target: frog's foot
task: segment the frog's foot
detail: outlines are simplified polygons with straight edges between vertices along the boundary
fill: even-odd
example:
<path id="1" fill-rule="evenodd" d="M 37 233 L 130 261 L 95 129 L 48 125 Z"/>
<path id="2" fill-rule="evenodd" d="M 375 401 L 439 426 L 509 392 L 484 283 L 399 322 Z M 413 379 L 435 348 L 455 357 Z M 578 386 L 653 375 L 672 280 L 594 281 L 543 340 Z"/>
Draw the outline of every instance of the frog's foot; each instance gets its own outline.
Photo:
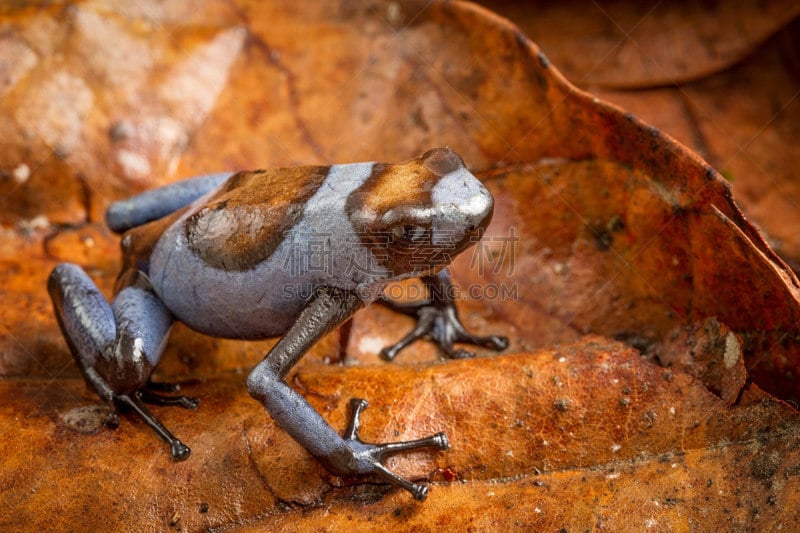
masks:
<path id="1" fill-rule="evenodd" d="M 181 461 L 187 459 L 191 452 L 190 448 L 184 444 L 178 439 L 167 429 L 163 425 L 144 405 L 145 391 L 137 391 L 130 394 L 114 394 L 113 398 L 113 402 L 116 408 L 128 409 L 136 413 L 159 437 L 170 445 L 171 457 L 173 461 Z"/>
<path id="2" fill-rule="evenodd" d="M 180 391 L 181 386 L 177 383 L 168 382 L 164 382 L 148 380 L 144 387 L 151 391 L 171 393 L 175 393 Z"/>
<path id="3" fill-rule="evenodd" d="M 200 403 L 199 399 L 182 395 L 170 396 L 164 396 L 158 392 L 176 392 L 180 390 L 180 385 L 171 383 L 165 383 L 148 381 L 144 387 L 140 392 L 141 401 L 155 405 L 168 406 L 179 406 L 188 409 L 196 409 Z"/>
<path id="4" fill-rule="evenodd" d="M 390 483 L 401 487 L 409 491 L 417 501 L 423 501 L 427 497 L 428 487 L 411 482 L 399 476 L 384 466 L 383 460 L 392 455 L 405 451 L 428 447 L 434 447 L 440 450 L 446 450 L 450 447 L 445 434 L 441 432 L 428 437 L 411 441 L 381 444 L 370 444 L 362 442 L 358 436 L 360 425 L 360 414 L 368 405 L 366 400 L 354 398 L 349 401 L 352 413 L 350 422 L 344 436 L 345 441 L 353 452 L 356 465 L 356 469 L 359 474 L 375 473 Z"/>
<path id="5" fill-rule="evenodd" d="M 417 318 L 417 323 L 414 329 L 394 345 L 386 347 L 381 351 L 381 357 L 389 362 L 396 357 L 398 353 L 413 342 L 424 337 L 428 337 L 440 347 L 446 357 L 454 359 L 470 358 L 474 356 L 473 352 L 453 347 L 454 342 L 471 344 L 498 351 L 504 350 L 509 344 L 507 337 L 494 335 L 484 336 L 475 335 L 467 331 L 461 322 L 454 304 L 449 302 L 444 304 L 427 301 L 419 304 L 400 304 L 385 300 L 381 301 L 391 309 L 408 314 L 414 314 Z"/>

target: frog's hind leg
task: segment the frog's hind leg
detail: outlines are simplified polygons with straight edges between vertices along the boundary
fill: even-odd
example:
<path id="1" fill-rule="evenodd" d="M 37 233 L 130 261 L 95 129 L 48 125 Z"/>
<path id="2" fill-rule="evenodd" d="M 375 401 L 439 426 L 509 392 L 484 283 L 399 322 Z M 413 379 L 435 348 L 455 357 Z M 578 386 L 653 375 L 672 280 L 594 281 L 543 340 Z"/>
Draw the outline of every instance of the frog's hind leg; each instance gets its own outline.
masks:
<path id="1" fill-rule="evenodd" d="M 182 460 L 189 456 L 191 450 L 168 431 L 142 403 L 153 399 L 155 394 L 147 389 L 151 372 L 159 360 L 173 320 L 169 312 L 153 292 L 148 279 L 139 272 L 131 276 L 127 285 L 119 292 L 112 305 L 108 303 L 85 272 L 77 265 L 65 263 L 56 266 L 50 275 L 48 285 L 58 322 L 72 353 L 88 384 L 116 411 L 121 408 L 136 412 L 148 426 L 170 445 L 173 460 Z M 197 406 L 196 400 L 187 399 L 181 400 L 177 397 L 171 402 L 186 407 Z M 116 416 L 111 416 L 110 423 L 116 422 Z"/>
<path id="2" fill-rule="evenodd" d="M 199 176 L 147 191 L 127 199 L 115 202 L 110 205 L 106 213 L 106 223 L 114 232 L 121 233 L 130 229 L 161 218 L 191 203 L 220 185 L 231 176 L 231 172 Z"/>

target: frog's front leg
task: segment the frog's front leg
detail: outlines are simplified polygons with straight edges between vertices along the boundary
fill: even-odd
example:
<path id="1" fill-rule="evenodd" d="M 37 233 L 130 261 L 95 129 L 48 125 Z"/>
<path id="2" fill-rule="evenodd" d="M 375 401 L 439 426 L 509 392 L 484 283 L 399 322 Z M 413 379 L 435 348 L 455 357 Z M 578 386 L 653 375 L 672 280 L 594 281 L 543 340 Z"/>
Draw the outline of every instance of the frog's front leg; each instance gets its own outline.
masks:
<path id="1" fill-rule="evenodd" d="M 414 329 L 394 345 L 384 348 L 380 355 L 386 360 L 393 360 L 400 351 L 415 341 L 424 337 L 430 337 L 442 350 L 446 357 L 456 359 L 473 357 L 474 353 L 466 350 L 454 348 L 454 343 L 458 342 L 471 344 L 498 351 L 508 348 L 508 338 L 496 335 L 480 336 L 468 332 L 460 321 L 453 296 L 452 283 L 447 272 L 443 269 L 435 275 L 421 277 L 423 283 L 428 287 L 430 298 L 420 303 L 398 303 L 384 298 L 380 302 L 396 311 L 417 317 L 417 323 Z"/>
<path id="2" fill-rule="evenodd" d="M 147 277 L 137 271 L 128 277 L 125 287 L 121 289 L 110 306 L 85 272 L 77 265 L 62 263 L 54 268 L 48 281 L 48 288 L 59 324 L 73 355 L 87 382 L 115 411 L 108 424 L 114 426 L 119 422 L 115 412 L 121 408 L 135 412 L 170 446 L 173 460 L 183 460 L 189 456 L 190 449 L 170 433 L 142 402 L 177 405 L 187 408 L 195 408 L 198 400 L 181 396 L 171 397 L 162 396 L 151 390 L 150 374 L 159 360 L 173 320 L 171 314 L 153 292 Z"/>
<path id="3" fill-rule="evenodd" d="M 382 463 L 386 457 L 403 451 L 426 447 L 435 447 L 443 451 L 449 447 L 444 433 L 413 441 L 378 445 L 361 442 L 358 436 L 360 412 L 368 405 L 361 399 L 351 399 L 352 418 L 342 438 L 301 396 L 283 381 L 289 371 L 314 343 L 348 318 L 364 305 L 355 292 L 332 288 L 323 288 L 318 291 L 293 325 L 248 377 L 247 386 L 251 395 L 262 403 L 281 428 L 290 435 L 325 466 L 333 474 L 342 476 L 376 474 L 388 481 L 410 491 L 417 500 L 424 500 L 427 494 L 427 487 L 409 482 L 387 469 Z"/>

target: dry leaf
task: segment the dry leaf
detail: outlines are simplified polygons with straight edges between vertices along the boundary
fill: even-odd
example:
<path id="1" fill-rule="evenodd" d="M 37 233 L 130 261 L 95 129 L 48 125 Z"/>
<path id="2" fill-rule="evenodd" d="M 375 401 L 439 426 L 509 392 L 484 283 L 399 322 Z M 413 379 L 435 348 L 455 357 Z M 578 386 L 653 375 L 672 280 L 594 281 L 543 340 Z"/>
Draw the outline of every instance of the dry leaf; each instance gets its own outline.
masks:
<path id="1" fill-rule="evenodd" d="M 608 89 L 637 89 L 684 84 L 723 71 L 741 61 L 800 14 L 800 5 L 789 0 L 751 1 L 724 1 L 712 3 L 670 2 L 632 2 L 616 0 L 600 0 L 587 4 L 581 1 L 543 2 L 516 2 L 504 0 L 482 0 L 480 3 L 511 19 L 542 48 L 567 77 L 582 86 L 601 87 Z"/>
<path id="2" fill-rule="evenodd" d="M 311 3 L 288 6 L 259 3 L 174 0 L 167 2 L 78 2 L 42 9 L 4 8 L 1 21 L 5 42 L 0 103 L 3 233 L 0 255 L 5 275 L 0 336 L 0 394 L 2 529 L 246 529 L 489 528 L 663 530 L 787 529 L 798 520 L 798 414 L 787 402 L 799 398 L 798 280 L 739 211 L 724 180 L 696 155 L 631 115 L 573 88 L 518 29 L 483 9 L 463 3 Z M 510 335 L 513 346 L 502 355 L 441 363 L 433 347 L 421 342 L 391 364 L 380 362 L 376 352 L 411 326 L 407 319 L 373 306 L 316 347 L 290 379 L 335 428 L 343 428 L 349 397 L 366 397 L 363 437 L 380 442 L 445 430 L 454 446 L 447 453 L 419 452 L 392 460 L 399 473 L 434 484 L 424 505 L 387 485 L 333 477 L 276 426 L 243 387 L 247 373 L 274 341 L 246 343 L 212 339 L 178 326 L 156 377 L 183 381 L 185 391 L 203 400 L 196 413 L 162 407 L 157 415 L 194 450 L 188 462 L 172 463 L 163 444 L 139 421 L 125 416 L 116 432 L 101 426 L 106 414 L 87 392 L 55 323 L 44 286 L 48 271 L 59 261 L 77 261 L 109 295 L 118 264 L 116 239 L 101 223 L 110 200 L 195 173 L 288 164 L 407 159 L 435 145 L 455 147 L 496 196 L 495 218 L 483 242 L 457 260 L 452 270 L 465 295 L 460 311 L 470 328 Z"/>

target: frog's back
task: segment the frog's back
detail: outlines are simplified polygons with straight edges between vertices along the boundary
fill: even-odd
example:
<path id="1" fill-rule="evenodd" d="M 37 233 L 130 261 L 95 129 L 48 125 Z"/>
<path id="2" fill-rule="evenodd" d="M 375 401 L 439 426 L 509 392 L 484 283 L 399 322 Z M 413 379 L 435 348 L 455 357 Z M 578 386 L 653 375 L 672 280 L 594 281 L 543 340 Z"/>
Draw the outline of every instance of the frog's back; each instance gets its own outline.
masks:
<path id="1" fill-rule="evenodd" d="M 323 285 L 356 292 L 365 303 L 376 297 L 388 281 L 429 274 L 449 262 L 479 236 L 491 218 L 492 196 L 466 168 L 460 157 L 448 148 L 430 150 L 418 158 L 397 164 L 362 163 L 324 167 L 302 167 L 238 173 L 192 205 L 160 237 L 151 254 L 149 272 L 155 291 L 177 318 L 197 330 L 220 337 L 261 338 L 283 333 L 294 321 L 315 289 Z"/>
<path id="2" fill-rule="evenodd" d="M 293 323 L 313 289 L 320 284 L 342 283 L 354 289 L 357 283 L 341 278 L 342 259 L 352 254 L 343 243 L 359 244 L 347 219 L 345 204 L 347 196 L 368 178 L 372 170 L 372 162 L 328 167 L 303 167 L 238 173 L 208 196 L 201 205 L 192 206 L 164 232 L 152 252 L 149 268 L 154 289 L 177 318 L 196 330 L 216 336 L 235 338 L 263 338 L 281 334 Z M 338 264 L 321 264 L 313 257 L 317 244 L 325 248 L 321 253 Z M 341 243 L 334 252 L 331 239 Z"/>

